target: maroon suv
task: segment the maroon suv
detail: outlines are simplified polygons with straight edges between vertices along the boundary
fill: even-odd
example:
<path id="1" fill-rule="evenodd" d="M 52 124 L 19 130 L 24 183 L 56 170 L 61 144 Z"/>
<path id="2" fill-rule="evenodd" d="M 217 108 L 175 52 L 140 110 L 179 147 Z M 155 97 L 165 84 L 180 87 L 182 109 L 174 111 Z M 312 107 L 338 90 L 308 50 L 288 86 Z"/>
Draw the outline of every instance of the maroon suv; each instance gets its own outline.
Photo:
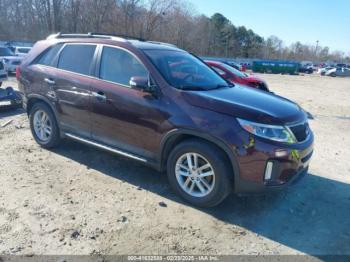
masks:
<path id="1" fill-rule="evenodd" d="M 309 128 L 305 111 L 293 102 L 273 94 L 229 83 L 199 59 L 185 51 L 168 44 L 136 40 L 90 33 L 79 35 L 57 34 L 37 43 L 17 71 L 20 89 L 24 97 L 24 104 L 29 116 L 31 130 L 36 141 L 43 147 L 48 148 L 56 146 L 62 138 L 70 138 L 144 163 L 167 173 L 171 185 L 176 192 L 192 204 L 200 206 L 213 206 L 218 204 L 232 191 L 241 194 L 254 193 L 282 188 L 306 173 L 313 150 L 313 134 Z"/>

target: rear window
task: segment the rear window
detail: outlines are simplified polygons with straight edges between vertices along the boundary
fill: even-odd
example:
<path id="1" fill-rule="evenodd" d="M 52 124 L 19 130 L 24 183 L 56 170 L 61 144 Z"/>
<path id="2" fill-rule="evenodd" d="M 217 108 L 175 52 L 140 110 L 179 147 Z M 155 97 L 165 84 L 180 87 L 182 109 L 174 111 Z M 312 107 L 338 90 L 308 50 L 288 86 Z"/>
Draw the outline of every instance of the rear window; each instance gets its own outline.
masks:
<path id="1" fill-rule="evenodd" d="M 61 51 L 58 63 L 58 68 L 69 71 L 81 74 L 90 75 L 90 69 L 95 51 L 96 45 L 73 44 L 71 45 L 66 45 L 62 51 Z"/>
<path id="2" fill-rule="evenodd" d="M 18 48 L 17 51 L 19 53 L 25 53 L 25 54 L 29 52 L 31 50 L 28 48 Z"/>
<path id="3" fill-rule="evenodd" d="M 52 47 L 47 50 L 41 55 L 36 63 L 39 64 L 43 65 L 52 66 L 56 57 L 56 56 L 63 45 L 64 44 L 60 43 Z"/>

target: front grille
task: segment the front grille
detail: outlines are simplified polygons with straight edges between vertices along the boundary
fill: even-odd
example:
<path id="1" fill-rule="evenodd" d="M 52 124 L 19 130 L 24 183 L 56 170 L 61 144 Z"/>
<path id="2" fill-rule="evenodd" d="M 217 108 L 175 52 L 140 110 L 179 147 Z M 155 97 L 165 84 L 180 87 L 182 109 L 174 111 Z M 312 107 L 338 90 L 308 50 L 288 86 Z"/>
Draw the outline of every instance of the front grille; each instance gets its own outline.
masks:
<path id="1" fill-rule="evenodd" d="M 305 122 L 305 123 L 289 127 L 292 132 L 297 140 L 299 142 L 300 142 L 304 141 L 307 137 L 309 133 L 309 126 L 307 122 Z"/>
<path id="2" fill-rule="evenodd" d="M 21 61 L 14 61 L 13 60 L 12 65 L 20 65 Z"/>

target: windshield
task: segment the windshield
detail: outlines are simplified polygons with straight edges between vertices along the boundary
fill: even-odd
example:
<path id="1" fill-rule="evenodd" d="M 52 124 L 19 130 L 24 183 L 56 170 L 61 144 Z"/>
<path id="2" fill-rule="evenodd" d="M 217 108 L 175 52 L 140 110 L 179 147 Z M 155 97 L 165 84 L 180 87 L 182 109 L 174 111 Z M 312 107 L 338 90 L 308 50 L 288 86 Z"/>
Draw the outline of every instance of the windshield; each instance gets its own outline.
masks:
<path id="1" fill-rule="evenodd" d="M 229 84 L 224 80 L 205 64 L 200 60 L 194 56 L 182 51 L 164 50 L 145 50 L 146 55 L 148 56 L 169 84 L 176 88 L 187 90 L 208 90 L 226 86 Z"/>
<path id="2" fill-rule="evenodd" d="M 248 76 L 244 73 L 236 69 L 229 65 L 222 63 L 221 62 L 221 66 L 225 68 L 227 70 L 233 74 L 238 77 L 243 78 L 247 77 Z"/>
<path id="3" fill-rule="evenodd" d="M 0 56 L 14 56 L 14 54 L 9 48 L 5 47 L 0 47 Z"/>

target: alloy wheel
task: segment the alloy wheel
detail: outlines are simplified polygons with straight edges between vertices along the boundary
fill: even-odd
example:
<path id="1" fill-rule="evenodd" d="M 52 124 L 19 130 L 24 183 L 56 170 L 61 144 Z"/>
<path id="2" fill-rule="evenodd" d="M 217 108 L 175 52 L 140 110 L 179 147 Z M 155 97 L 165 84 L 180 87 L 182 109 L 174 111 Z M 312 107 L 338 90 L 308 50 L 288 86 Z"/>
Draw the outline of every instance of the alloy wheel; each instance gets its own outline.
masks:
<path id="1" fill-rule="evenodd" d="M 50 119 L 48 115 L 45 111 L 41 110 L 39 110 L 35 112 L 33 120 L 33 125 L 35 133 L 35 134 L 37 137 L 39 139 L 44 142 L 46 142 L 50 139 L 52 132 L 52 127 Z"/>
<path id="2" fill-rule="evenodd" d="M 178 158 L 175 167 L 175 173 L 177 181 L 180 186 L 185 192 L 191 196 L 196 197 L 204 197 L 208 195 L 213 190 L 215 183 L 215 173 L 213 168 L 209 161 L 203 156 L 197 153 L 191 152 L 184 154 Z"/>

